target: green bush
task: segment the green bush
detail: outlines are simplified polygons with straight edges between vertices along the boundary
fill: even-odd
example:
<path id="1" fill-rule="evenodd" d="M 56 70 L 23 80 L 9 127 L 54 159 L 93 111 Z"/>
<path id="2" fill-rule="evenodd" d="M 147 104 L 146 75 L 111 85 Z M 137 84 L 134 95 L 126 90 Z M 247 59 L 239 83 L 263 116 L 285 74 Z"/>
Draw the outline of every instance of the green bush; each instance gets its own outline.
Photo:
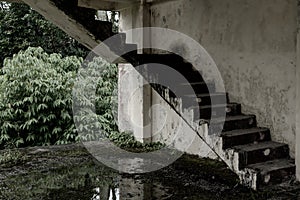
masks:
<path id="1" fill-rule="evenodd" d="M 78 72 L 78 77 L 73 91 L 74 99 L 74 117 L 79 133 L 79 139 L 85 141 L 98 140 L 96 139 L 107 137 L 114 132 L 119 131 L 114 117 L 114 111 L 113 106 L 117 105 L 116 93 L 117 85 L 117 76 L 118 70 L 117 66 L 109 63 L 99 57 L 94 57 L 91 62 L 85 64 L 88 66 L 81 68 Z M 100 129 L 102 132 L 98 133 Z"/>
<path id="2" fill-rule="evenodd" d="M 95 135 L 99 136 L 99 130 L 103 131 L 102 137 L 107 137 L 119 147 L 138 152 L 155 150 L 164 146 L 160 143 L 144 144 L 136 141 L 131 133 L 120 133 L 114 117 L 118 113 L 114 113 L 117 109 L 117 90 L 117 77 L 118 70 L 117 66 L 109 63 L 99 57 L 94 57 L 92 61 L 85 67 L 81 67 L 82 59 L 75 57 L 63 57 L 59 54 L 48 54 L 41 48 L 34 48 L 30 47 L 25 51 L 21 51 L 12 58 L 4 60 L 4 66 L 1 70 L 0 81 L 0 148 L 9 147 L 18 147 L 40 145 L 65 144 L 70 142 L 96 140 Z M 76 128 L 73 119 L 73 100 L 81 109 L 75 111 L 74 121 L 78 123 Z M 77 130 L 85 134 L 78 135 Z M 77 89 L 73 90 L 74 85 Z"/>
<path id="3" fill-rule="evenodd" d="M 77 41 L 70 37 L 65 33 L 50 22 L 45 19 L 45 18 L 25 4 L 16 3 L 12 3 L 8 9 L 0 9 L 0 63 L 2 64 L 3 60 L 7 57 L 11 57 L 17 53 L 21 50 L 25 50 L 29 47 L 37 47 L 41 46 L 47 53 L 59 53 L 65 56 L 75 55 L 81 57 L 86 57 L 88 50 L 84 46 L 80 45 Z"/>
<path id="4" fill-rule="evenodd" d="M 60 144 L 76 140 L 76 133 L 72 115 L 72 89 L 76 75 L 76 70 L 80 67 L 82 60 L 75 57 L 69 57 L 63 58 L 58 54 L 48 54 L 44 52 L 42 48 L 30 48 L 17 54 L 11 59 L 5 59 L 0 78 L 0 129 L 1 133 L 0 142 L 1 147 L 10 144 L 18 147 L 32 145 Z"/>

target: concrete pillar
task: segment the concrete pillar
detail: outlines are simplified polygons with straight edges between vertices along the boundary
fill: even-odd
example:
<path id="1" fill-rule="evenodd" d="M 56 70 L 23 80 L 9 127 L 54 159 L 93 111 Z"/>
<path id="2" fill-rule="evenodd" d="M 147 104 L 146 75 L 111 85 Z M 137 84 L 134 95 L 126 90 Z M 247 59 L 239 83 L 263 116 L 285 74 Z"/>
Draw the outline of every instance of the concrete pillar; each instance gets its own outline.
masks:
<path id="1" fill-rule="evenodd" d="M 132 6 L 122 10 L 120 14 L 120 32 L 121 32 L 136 28 L 150 27 L 151 25 L 150 7 L 149 3 L 146 2 L 146 0 L 140 0 L 142 1 L 138 4 L 133 4 Z M 138 35 L 128 35 L 127 33 L 127 40 L 125 40 L 129 43 L 134 43 L 138 44 L 138 53 L 150 53 L 149 50 L 143 50 L 144 46 L 149 46 L 150 43 L 151 45 L 151 40 L 150 33 L 143 31 L 144 32 L 139 32 Z"/>
<path id="2" fill-rule="evenodd" d="M 143 143 L 152 141 L 152 122 L 151 124 L 152 89 L 151 88 L 140 74 L 129 64 L 120 64 L 119 67 L 118 100 L 118 123 L 120 131 L 132 131 L 137 140 Z"/>
<path id="3" fill-rule="evenodd" d="M 141 75 L 128 64 L 121 64 L 119 70 L 119 112 L 118 116 L 119 120 L 119 128 L 123 131 L 125 130 L 132 131 L 137 140 L 141 142 L 151 142 L 152 133 L 151 116 L 151 101 L 152 91 L 150 85 L 148 85 Z M 147 4 L 145 0 L 141 0 L 140 4 L 131 6 L 132 7 L 122 10 L 121 13 L 120 26 L 121 32 L 129 29 L 146 27 L 150 26 L 150 19 L 149 4 Z M 139 35 L 127 35 L 126 43 L 134 43 L 138 44 L 138 53 L 147 53 L 143 49 L 144 45 L 149 45 L 150 41 L 150 33 L 141 32 Z"/>
<path id="4" fill-rule="evenodd" d="M 150 7 L 150 5 L 145 1 L 147 0 L 141 0 L 140 10 L 141 20 L 142 26 L 140 27 L 150 27 L 151 25 Z M 149 30 L 144 30 L 143 33 L 142 46 L 143 44 L 142 48 L 146 47 L 150 47 L 151 45 L 151 33 L 147 31 Z M 141 52 L 145 54 L 151 54 L 151 49 L 142 49 L 142 51 Z"/>

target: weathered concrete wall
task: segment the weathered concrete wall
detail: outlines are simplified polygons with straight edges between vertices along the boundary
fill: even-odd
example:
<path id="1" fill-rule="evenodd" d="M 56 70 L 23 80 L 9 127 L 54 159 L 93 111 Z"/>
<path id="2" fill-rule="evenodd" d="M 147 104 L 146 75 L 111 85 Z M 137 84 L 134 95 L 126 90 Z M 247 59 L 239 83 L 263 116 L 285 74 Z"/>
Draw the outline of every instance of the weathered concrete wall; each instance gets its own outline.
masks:
<path id="1" fill-rule="evenodd" d="M 295 148 L 295 136 L 296 74 L 296 38 L 297 0 L 291 0 L 189 0 L 179 0 L 164 3 L 156 4 L 151 7 L 151 26 L 163 27 L 173 29 L 185 33 L 200 43 L 211 55 L 215 61 L 223 77 L 227 92 L 229 92 L 231 100 L 242 103 L 243 112 L 257 114 L 258 126 L 265 126 L 271 129 L 272 133 L 272 138 L 276 141 L 284 142 L 288 143 L 291 149 L 291 155 L 294 156 Z"/>
<path id="2" fill-rule="evenodd" d="M 139 73 L 129 64 L 119 64 L 119 74 L 118 91 L 119 95 L 118 118 L 118 124 L 121 131 L 132 131 L 137 140 L 143 142 L 161 142 L 187 153 L 204 157 L 216 158 L 215 154 L 196 134 L 196 133 L 174 110 L 156 91 L 148 87 L 147 88 L 147 83 Z M 207 130 L 207 126 L 203 125 L 203 126 L 198 127 L 198 132 L 203 136 Z M 190 118 L 192 120 L 189 114 L 185 114 L 186 118 Z M 145 96 L 146 93 L 150 96 Z M 194 124 L 191 121 L 190 124 Z"/>
<path id="3" fill-rule="evenodd" d="M 300 5 L 299 3 L 297 8 L 298 10 L 298 18 L 297 23 L 298 21 L 297 40 L 297 60 L 296 69 L 297 85 L 297 89 L 296 93 L 297 95 L 296 99 L 299 101 L 296 101 L 296 145 L 295 153 L 296 161 L 296 176 L 299 181 L 300 179 L 300 136 L 300 100 L 299 102 L 300 96 L 300 53 L 299 55 L 300 51 Z M 300 2 L 299 0 L 297 1 Z"/>

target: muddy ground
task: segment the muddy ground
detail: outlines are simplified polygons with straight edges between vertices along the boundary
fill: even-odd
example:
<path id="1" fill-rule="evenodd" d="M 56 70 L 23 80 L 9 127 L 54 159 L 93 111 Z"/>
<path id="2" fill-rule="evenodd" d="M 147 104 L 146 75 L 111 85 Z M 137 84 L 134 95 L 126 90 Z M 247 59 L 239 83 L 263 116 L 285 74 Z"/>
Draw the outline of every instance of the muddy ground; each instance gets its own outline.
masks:
<path id="1" fill-rule="evenodd" d="M 243 199 L 280 200 L 285 199 L 289 200 L 300 199 L 300 185 L 293 179 L 288 182 L 282 184 L 264 188 L 259 191 L 253 191 L 239 185 L 236 175 L 229 170 L 223 163 L 206 159 L 201 159 L 196 156 L 184 155 L 173 164 L 158 171 L 145 174 L 128 174 L 120 173 L 96 161 L 85 149 L 82 145 L 78 144 L 68 145 L 45 147 L 36 147 L 14 150 L 4 150 L 0 152 L 0 199 L 6 200 L 31 199 L 106 199 L 124 199 L 128 200 L 157 199 L 170 199 L 174 200 L 191 199 L 229 199 L 227 200 Z"/>

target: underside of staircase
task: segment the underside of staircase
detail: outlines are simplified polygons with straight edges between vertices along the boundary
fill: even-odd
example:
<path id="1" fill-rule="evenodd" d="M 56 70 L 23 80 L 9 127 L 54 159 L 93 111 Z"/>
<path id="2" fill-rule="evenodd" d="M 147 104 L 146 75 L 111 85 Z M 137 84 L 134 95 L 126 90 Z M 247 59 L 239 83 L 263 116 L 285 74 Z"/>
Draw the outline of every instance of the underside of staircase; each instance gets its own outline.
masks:
<path id="1" fill-rule="evenodd" d="M 122 55 L 123 59 L 135 66 L 150 63 L 161 63 L 169 66 L 181 73 L 189 82 L 178 83 L 174 80 L 170 79 L 170 85 L 176 85 L 177 92 L 170 91 L 169 94 L 171 98 L 182 98 L 182 108 L 196 109 L 200 108 L 200 118 L 195 119 L 195 123 L 205 122 L 210 126 L 214 126 L 211 117 L 217 118 L 220 113 L 226 113 L 226 116 L 222 133 L 218 135 L 211 133 L 201 137 L 207 140 L 206 142 L 230 168 L 240 176 L 241 183 L 255 189 L 261 186 L 279 183 L 288 179 L 295 173 L 295 166 L 294 162 L 289 155 L 289 148 L 287 144 L 275 142 L 271 140 L 270 129 L 257 126 L 256 116 L 244 114 L 240 103 L 230 102 L 228 94 L 216 92 L 213 82 L 205 82 L 199 72 L 195 70 L 191 64 L 186 62 L 180 57 L 174 54 L 139 54 L 132 52 L 133 53 Z M 77 7 L 77 0 L 44 0 L 39 2 L 35 0 L 22 0 L 28 4 L 54 23 L 60 27 L 71 36 L 92 50 L 99 42 L 116 34 L 112 32 L 112 24 L 109 22 L 104 22 L 95 20 L 95 10 L 86 8 Z M 133 44 L 126 44 L 126 34 L 119 34 L 120 42 L 118 46 L 111 46 L 110 49 L 121 54 L 126 51 L 127 47 L 132 48 Z M 166 99 L 164 91 L 169 86 L 152 85 L 154 89 L 160 93 L 162 97 Z M 186 85 L 191 85 L 197 95 L 194 99 L 192 94 L 184 93 Z M 159 79 L 164 79 L 167 77 L 159 77 L 160 74 L 153 75 Z M 180 96 L 174 96 L 179 91 L 183 91 Z M 212 107 L 212 101 L 216 103 Z M 225 104 L 223 101 L 224 97 L 226 100 Z M 189 102 L 194 102 L 193 106 Z M 211 90 L 208 90 L 208 85 Z"/>

